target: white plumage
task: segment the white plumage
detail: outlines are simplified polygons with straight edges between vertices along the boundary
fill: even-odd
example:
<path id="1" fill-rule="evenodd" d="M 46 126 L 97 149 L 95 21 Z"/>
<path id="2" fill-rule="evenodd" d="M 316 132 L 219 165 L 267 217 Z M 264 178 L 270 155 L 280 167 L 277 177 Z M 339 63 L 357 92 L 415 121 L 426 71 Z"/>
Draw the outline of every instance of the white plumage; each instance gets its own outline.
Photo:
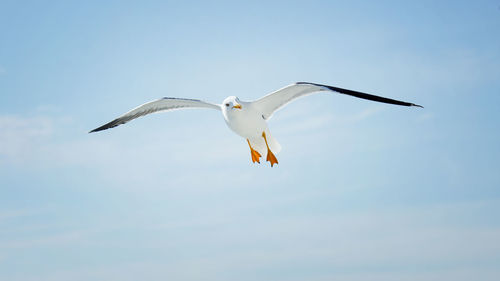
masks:
<path id="1" fill-rule="evenodd" d="M 199 100 L 179 98 L 172 98 L 168 97 L 146 103 L 137 107 L 108 123 L 89 132 L 95 132 L 115 127 L 134 119 L 145 115 L 157 112 L 181 109 L 194 108 L 208 108 L 222 111 L 223 116 L 226 123 L 230 129 L 247 140 L 251 151 L 252 161 L 260 163 L 260 159 L 261 155 L 266 155 L 266 160 L 271 162 L 271 166 L 278 163 L 274 153 L 278 153 L 281 149 L 280 145 L 272 135 L 268 129 L 266 121 L 270 119 L 275 112 L 290 102 L 296 99 L 316 92 L 331 91 L 356 97 L 380 102 L 405 106 L 412 106 L 423 107 L 415 104 L 336 87 L 312 83 L 303 82 L 299 82 L 285 87 L 269 94 L 255 101 L 251 102 L 240 101 L 237 97 L 231 96 L 225 99 L 222 105 L 217 105 Z"/>

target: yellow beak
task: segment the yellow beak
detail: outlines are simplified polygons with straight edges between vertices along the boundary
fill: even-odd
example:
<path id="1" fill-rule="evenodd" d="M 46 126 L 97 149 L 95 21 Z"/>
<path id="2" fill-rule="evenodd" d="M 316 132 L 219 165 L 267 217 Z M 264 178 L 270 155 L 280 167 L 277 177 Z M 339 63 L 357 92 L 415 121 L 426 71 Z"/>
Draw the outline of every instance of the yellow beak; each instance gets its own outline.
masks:
<path id="1" fill-rule="evenodd" d="M 239 104 L 237 104 L 232 107 L 235 108 L 242 109 L 242 106 Z"/>

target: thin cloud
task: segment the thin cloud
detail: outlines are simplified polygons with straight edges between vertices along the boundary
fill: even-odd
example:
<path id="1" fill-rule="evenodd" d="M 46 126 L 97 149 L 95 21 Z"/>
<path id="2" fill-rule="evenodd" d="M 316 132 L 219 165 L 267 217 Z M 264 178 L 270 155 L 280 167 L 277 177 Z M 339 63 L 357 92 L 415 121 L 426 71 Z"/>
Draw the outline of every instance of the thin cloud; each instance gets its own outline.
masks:
<path id="1" fill-rule="evenodd" d="M 53 122 L 50 118 L 44 117 L 27 117 L 29 118 L 14 116 L 0 116 L 0 154 L 7 157 L 11 160 L 18 161 L 25 157 L 28 157 L 29 153 L 33 151 L 41 139 L 49 137 L 53 131 Z"/>
<path id="2" fill-rule="evenodd" d="M 21 217 L 28 216 L 32 214 L 33 214 L 33 212 L 29 210 L 23 209 L 19 210 L 4 210 L 0 211 L 0 223 L 1 223 L 6 220 L 11 219 L 15 219 Z"/>

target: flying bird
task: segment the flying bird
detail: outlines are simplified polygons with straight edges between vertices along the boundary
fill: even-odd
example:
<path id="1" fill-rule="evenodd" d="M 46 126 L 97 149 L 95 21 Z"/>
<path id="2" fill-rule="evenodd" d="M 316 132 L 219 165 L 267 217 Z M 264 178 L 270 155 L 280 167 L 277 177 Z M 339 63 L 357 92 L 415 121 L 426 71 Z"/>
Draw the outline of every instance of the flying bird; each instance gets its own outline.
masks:
<path id="1" fill-rule="evenodd" d="M 290 102 L 301 97 L 314 93 L 325 92 L 333 92 L 352 96 L 373 101 L 409 107 L 423 107 L 419 105 L 383 97 L 360 92 L 336 87 L 306 82 L 298 82 L 280 89 L 254 101 L 249 102 L 241 101 L 237 96 L 230 96 L 225 99 L 221 105 L 214 104 L 199 100 L 193 99 L 166 97 L 146 103 L 135 108 L 110 122 L 91 131 L 89 133 L 100 131 L 115 127 L 142 116 L 157 112 L 193 108 L 204 108 L 220 110 L 228 127 L 237 134 L 246 139 L 250 149 L 251 159 L 253 163 L 260 163 L 260 159 L 265 153 L 266 159 L 272 166 L 279 163 L 275 155 L 281 150 L 281 146 L 271 134 L 267 125 L 267 120 L 269 120 L 275 112 Z"/>

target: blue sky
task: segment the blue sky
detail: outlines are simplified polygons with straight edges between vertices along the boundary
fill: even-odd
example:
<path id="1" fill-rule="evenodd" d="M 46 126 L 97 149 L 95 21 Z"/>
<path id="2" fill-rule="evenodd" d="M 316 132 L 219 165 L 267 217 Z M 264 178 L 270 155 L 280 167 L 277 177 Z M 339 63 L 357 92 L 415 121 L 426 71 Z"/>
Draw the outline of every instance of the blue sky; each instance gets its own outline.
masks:
<path id="1" fill-rule="evenodd" d="M 232 2 L 125 1 L 2 1 L 0 10 L 0 280 L 358 280 L 498 280 L 500 276 L 500 129 L 500 1 L 376 1 Z M 250 101 L 295 81 L 308 81 L 358 90 L 425 105 L 425 109 L 397 107 L 333 94 L 318 94 L 294 102 L 275 115 L 268 125 L 282 146 L 277 167 L 252 164 L 246 142 L 227 129 L 220 114 L 214 111 L 194 110 L 151 115 L 102 133 L 86 134 L 90 130 L 147 101 L 166 96 L 196 98 L 218 103 L 231 94 Z"/>

